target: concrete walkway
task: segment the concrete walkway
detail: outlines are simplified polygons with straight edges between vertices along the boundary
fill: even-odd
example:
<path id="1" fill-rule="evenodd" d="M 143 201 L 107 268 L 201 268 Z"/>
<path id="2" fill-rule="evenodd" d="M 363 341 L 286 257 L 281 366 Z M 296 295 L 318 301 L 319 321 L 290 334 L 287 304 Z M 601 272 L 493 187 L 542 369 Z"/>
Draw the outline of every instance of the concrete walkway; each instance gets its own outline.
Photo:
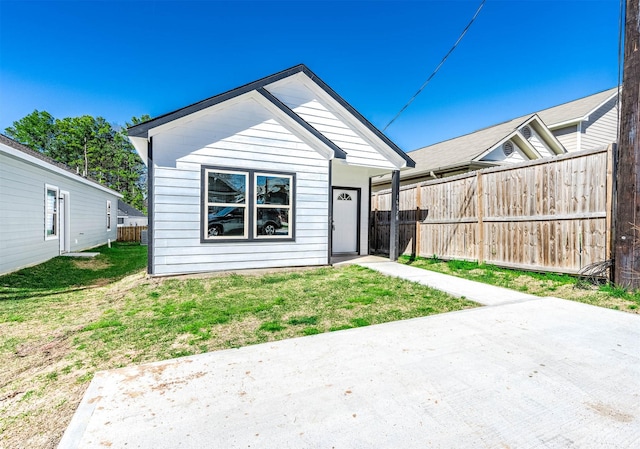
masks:
<path id="1" fill-rule="evenodd" d="M 640 316 L 600 308 L 555 298 L 540 298 L 465 281 L 450 276 L 416 272 L 416 268 L 385 262 L 360 262 L 372 269 L 424 283 L 493 306 L 264 344 L 97 373 L 60 444 L 60 448 L 241 448 L 640 448 Z"/>
<path id="2" fill-rule="evenodd" d="M 540 299 L 540 297 L 482 283 L 471 281 L 394 262 L 385 261 L 356 261 L 357 264 L 380 272 L 389 276 L 401 278 L 422 284 L 450 294 L 457 297 L 462 297 L 486 305 L 495 305 L 525 300 Z"/>

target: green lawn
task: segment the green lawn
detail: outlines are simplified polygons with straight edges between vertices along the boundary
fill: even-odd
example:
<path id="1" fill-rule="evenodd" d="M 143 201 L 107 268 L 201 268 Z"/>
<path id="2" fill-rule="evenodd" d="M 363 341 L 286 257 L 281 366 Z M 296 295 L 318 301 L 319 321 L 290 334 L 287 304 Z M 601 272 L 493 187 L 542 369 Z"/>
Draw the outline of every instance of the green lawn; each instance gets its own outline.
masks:
<path id="1" fill-rule="evenodd" d="M 479 265 L 478 263 L 458 260 L 444 261 L 434 258 L 414 258 L 407 256 L 400 256 L 399 262 L 420 268 L 452 275 L 492 285 L 499 286 L 540 296 L 553 296 L 633 313 L 638 313 L 640 309 L 640 292 L 626 292 L 624 289 L 606 284 L 596 286 L 581 282 L 575 276 L 553 273 L 541 273 L 530 271 L 523 271 L 501 268 L 488 264 Z"/>
<path id="2" fill-rule="evenodd" d="M 225 275 L 191 278 L 147 278 L 144 271 L 146 264 L 146 247 L 117 243 L 111 248 L 98 248 L 100 255 L 95 259 L 57 258 L 38 266 L 0 277 L 0 353 L 3 363 L 0 367 L 0 447 L 55 447 L 95 371 L 169 358 L 422 316 L 475 307 L 474 303 L 413 283 L 385 276 L 357 265 L 338 268 L 325 267 L 285 272 L 277 271 L 267 275 Z"/>

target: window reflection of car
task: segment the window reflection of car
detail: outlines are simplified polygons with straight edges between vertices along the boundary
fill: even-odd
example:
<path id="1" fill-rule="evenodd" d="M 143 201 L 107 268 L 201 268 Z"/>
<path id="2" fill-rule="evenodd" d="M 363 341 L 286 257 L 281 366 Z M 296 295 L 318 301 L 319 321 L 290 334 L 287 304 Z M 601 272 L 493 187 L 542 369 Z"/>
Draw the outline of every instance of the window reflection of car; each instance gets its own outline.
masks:
<path id="1" fill-rule="evenodd" d="M 213 214 L 208 214 L 208 235 L 211 236 L 234 235 L 240 235 L 244 234 L 244 208 L 226 207 Z"/>
<path id="2" fill-rule="evenodd" d="M 245 225 L 244 208 L 226 207 L 213 214 L 208 214 L 208 236 L 244 235 Z M 258 234 L 265 235 L 275 235 L 278 229 L 282 228 L 282 223 L 279 211 L 274 209 L 264 210 L 258 210 L 257 228 L 258 226 Z"/>
<path id="3" fill-rule="evenodd" d="M 275 235 L 277 230 L 282 228 L 282 223 L 281 218 L 280 211 L 275 209 L 258 209 L 258 218 L 257 223 L 258 229 L 258 233 L 264 235 Z"/>

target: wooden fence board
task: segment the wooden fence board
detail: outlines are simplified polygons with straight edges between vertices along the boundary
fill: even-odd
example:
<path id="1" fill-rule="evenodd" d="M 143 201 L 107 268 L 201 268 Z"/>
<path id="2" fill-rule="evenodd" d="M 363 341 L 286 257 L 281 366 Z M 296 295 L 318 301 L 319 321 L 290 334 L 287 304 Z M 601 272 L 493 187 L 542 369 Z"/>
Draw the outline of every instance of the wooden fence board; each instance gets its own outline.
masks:
<path id="1" fill-rule="evenodd" d="M 478 260 L 497 265 L 540 270 L 575 273 L 588 264 L 610 259 L 609 226 L 611 218 L 611 151 L 603 149 L 565 155 L 540 161 L 531 161 L 512 166 L 486 169 L 476 172 L 402 187 L 400 194 L 400 250 L 407 254 L 448 259 Z M 388 253 L 391 191 L 381 191 L 372 195 L 372 227 L 370 248 L 377 253 Z"/>
<path id="2" fill-rule="evenodd" d="M 121 242 L 141 242 L 141 234 L 143 230 L 147 230 L 148 226 L 123 226 L 117 228 L 117 240 Z"/>

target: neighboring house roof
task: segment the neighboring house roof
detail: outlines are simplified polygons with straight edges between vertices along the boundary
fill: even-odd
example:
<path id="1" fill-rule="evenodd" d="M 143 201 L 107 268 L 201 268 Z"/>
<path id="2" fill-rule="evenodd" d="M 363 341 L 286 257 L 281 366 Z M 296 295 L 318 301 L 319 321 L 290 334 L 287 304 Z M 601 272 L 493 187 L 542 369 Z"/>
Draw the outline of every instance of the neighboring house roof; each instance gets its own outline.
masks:
<path id="1" fill-rule="evenodd" d="M 146 141 L 149 137 L 149 131 L 160 126 L 202 110 L 233 99 L 249 92 L 256 92 L 287 116 L 296 124 L 314 137 L 333 152 L 335 158 L 346 159 L 346 152 L 320 132 L 268 91 L 266 87 L 286 78 L 302 73 L 356 119 L 367 130 L 404 161 L 404 166 L 411 167 L 415 165 L 414 161 L 394 143 L 309 69 L 306 65 L 301 64 L 296 66 L 201 101 L 128 128 L 128 134 L 145 163 L 147 159 L 147 153 Z"/>
<path id="2" fill-rule="evenodd" d="M 488 150 L 513 132 L 527 120 L 522 118 L 519 118 L 487 128 L 426 147 L 411 152 L 413 158 L 416 162 L 416 172 L 422 172 L 421 167 L 428 171 L 433 171 L 463 163 L 468 163 Z"/>
<path id="3" fill-rule="evenodd" d="M 144 213 L 132 206 L 119 199 L 118 202 L 118 216 L 139 217 L 147 217 Z"/>
<path id="4" fill-rule="evenodd" d="M 91 178 L 82 176 L 68 166 L 53 159 L 0 133 L 0 143 L 5 145 L 15 151 L 10 153 L 19 158 L 49 169 L 64 175 L 70 178 L 112 194 L 118 197 L 122 197 L 122 195 L 104 186 Z M 0 150 L 3 150 L 1 144 Z M 4 151 L 8 153 L 10 152 L 5 150 Z"/>
<path id="5" fill-rule="evenodd" d="M 543 134 L 551 148 L 557 155 L 566 152 L 559 141 L 549 131 L 588 119 L 589 115 L 617 95 L 618 91 L 617 87 L 593 95 L 569 102 L 534 113 L 522 116 L 461 136 L 418 149 L 409 153 L 416 163 L 415 168 L 402 173 L 402 179 L 408 179 L 426 176 L 433 172 L 435 174 L 495 165 L 499 162 L 486 162 L 481 160 L 490 150 L 494 149 L 506 141 L 512 139 L 527 147 L 524 152 L 532 159 L 540 157 L 534 148 L 527 144 L 527 140 L 522 138 L 518 130 L 525 125 L 531 124 L 539 134 Z M 389 176 L 385 175 L 374 179 L 374 184 L 389 183 Z"/>
<path id="6" fill-rule="evenodd" d="M 588 119 L 588 116 L 595 110 L 614 97 L 618 94 L 618 88 L 616 87 L 573 101 L 569 102 L 537 112 L 537 113 L 546 125 L 551 129 L 555 129 L 564 125 Z"/>

